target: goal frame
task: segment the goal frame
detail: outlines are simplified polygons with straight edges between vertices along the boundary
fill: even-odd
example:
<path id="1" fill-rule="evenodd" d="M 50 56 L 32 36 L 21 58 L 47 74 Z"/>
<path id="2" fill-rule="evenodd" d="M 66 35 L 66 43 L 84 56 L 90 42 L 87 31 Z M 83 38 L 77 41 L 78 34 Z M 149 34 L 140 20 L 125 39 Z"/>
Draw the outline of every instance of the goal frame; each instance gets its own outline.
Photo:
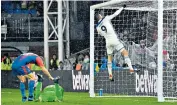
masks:
<path id="1" fill-rule="evenodd" d="M 163 61 L 163 53 L 162 55 L 163 49 L 163 9 L 163 0 L 158 0 L 158 4 L 158 9 L 156 9 L 158 11 L 158 80 L 157 87 L 158 91 L 157 92 L 158 102 L 163 102 L 165 101 L 163 95 L 163 66 L 161 62 Z M 98 4 L 91 6 L 90 7 L 90 78 L 89 89 L 90 97 L 95 97 L 94 88 L 94 56 L 94 15 L 95 9 L 111 5 L 116 4 L 127 1 L 147 1 L 145 0 L 112 0 L 110 1 Z M 138 10 L 142 10 L 154 11 L 155 9 L 152 9 L 152 10 L 145 8 L 139 8 Z M 137 10 L 136 8 L 128 8 L 127 6 L 126 10 Z M 147 0 L 150 1 L 157 1 L 157 0 Z M 142 96 L 145 97 L 151 97 L 149 96 Z M 166 1 L 171 1 L 169 0 L 165 0 Z M 121 7 L 116 7 L 119 8 Z M 130 97 L 132 97 L 131 95 Z M 140 95 L 139 97 L 141 97 Z"/>

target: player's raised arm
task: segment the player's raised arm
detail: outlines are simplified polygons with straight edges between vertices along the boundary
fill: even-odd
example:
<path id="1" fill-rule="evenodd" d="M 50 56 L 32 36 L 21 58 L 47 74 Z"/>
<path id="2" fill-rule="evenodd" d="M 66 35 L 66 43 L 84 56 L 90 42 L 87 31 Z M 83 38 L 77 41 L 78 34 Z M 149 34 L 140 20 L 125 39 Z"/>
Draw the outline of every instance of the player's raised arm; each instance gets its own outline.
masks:
<path id="1" fill-rule="evenodd" d="M 121 13 L 121 12 L 126 6 L 127 5 L 123 5 L 123 7 L 122 7 L 113 14 L 108 16 L 110 20 L 112 19 Z"/>

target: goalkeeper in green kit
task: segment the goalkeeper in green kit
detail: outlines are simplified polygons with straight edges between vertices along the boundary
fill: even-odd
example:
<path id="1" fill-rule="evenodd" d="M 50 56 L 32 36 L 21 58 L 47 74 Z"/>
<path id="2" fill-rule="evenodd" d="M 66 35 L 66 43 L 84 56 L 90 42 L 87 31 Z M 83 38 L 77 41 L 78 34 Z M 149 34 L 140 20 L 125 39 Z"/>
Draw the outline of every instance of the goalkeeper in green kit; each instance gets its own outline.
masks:
<path id="1" fill-rule="evenodd" d="M 44 88 L 43 91 L 42 90 L 41 92 L 43 79 L 42 75 L 37 74 L 38 78 L 38 81 L 36 87 L 34 91 L 34 99 L 35 101 L 50 102 L 59 101 L 59 102 L 63 100 L 63 96 L 64 90 L 59 84 L 59 82 L 58 84 L 59 77 L 54 78 L 54 85 L 50 85 Z"/>

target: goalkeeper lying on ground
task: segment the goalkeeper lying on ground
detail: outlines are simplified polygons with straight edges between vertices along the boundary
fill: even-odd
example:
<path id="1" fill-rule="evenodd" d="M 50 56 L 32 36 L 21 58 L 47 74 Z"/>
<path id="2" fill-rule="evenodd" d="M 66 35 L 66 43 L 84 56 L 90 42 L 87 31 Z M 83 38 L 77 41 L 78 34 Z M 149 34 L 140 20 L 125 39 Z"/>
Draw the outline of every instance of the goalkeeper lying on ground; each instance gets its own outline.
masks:
<path id="1" fill-rule="evenodd" d="M 63 96 L 64 90 L 59 84 L 58 82 L 59 78 L 60 77 L 54 78 L 53 82 L 54 80 L 54 85 L 50 85 L 44 88 L 43 91 L 41 91 L 42 87 L 43 78 L 41 74 L 40 76 L 38 73 L 37 77 L 38 75 L 38 80 L 34 93 L 34 100 L 36 101 L 51 102 L 57 101 L 61 101 L 63 100 Z"/>

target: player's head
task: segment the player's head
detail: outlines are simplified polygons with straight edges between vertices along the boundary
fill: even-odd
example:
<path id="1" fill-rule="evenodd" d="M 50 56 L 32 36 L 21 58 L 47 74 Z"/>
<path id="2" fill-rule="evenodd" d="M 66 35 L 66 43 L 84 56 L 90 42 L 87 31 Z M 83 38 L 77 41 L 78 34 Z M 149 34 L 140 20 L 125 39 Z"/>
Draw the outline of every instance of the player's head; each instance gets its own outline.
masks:
<path id="1" fill-rule="evenodd" d="M 123 37 L 123 41 L 128 41 L 128 39 L 127 35 L 124 35 Z"/>
<path id="2" fill-rule="evenodd" d="M 45 60 L 43 56 L 39 56 L 42 61 L 44 62 Z"/>
<path id="3" fill-rule="evenodd" d="M 56 54 L 53 54 L 53 59 L 56 59 L 57 58 Z"/>
<path id="4" fill-rule="evenodd" d="M 97 15 L 96 13 L 96 17 L 97 21 L 101 20 L 103 18 L 102 15 L 98 13 Z"/>
<path id="5" fill-rule="evenodd" d="M 141 48 L 145 48 L 146 44 L 146 41 L 145 40 L 141 40 L 140 43 Z"/>
<path id="6" fill-rule="evenodd" d="M 3 56 L 3 58 L 7 58 L 9 56 L 8 53 L 5 53 Z"/>
<path id="7" fill-rule="evenodd" d="M 100 12 L 96 13 L 96 16 L 95 14 L 97 21 L 98 21 L 102 19 L 104 17 L 103 12 L 104 11 L 98 11 Z"/>
<path id="8" fill-rule="evenodd" d="M 167 50 L 163 50 L 163 55 L 167 55 L 168 51 Z"/>

